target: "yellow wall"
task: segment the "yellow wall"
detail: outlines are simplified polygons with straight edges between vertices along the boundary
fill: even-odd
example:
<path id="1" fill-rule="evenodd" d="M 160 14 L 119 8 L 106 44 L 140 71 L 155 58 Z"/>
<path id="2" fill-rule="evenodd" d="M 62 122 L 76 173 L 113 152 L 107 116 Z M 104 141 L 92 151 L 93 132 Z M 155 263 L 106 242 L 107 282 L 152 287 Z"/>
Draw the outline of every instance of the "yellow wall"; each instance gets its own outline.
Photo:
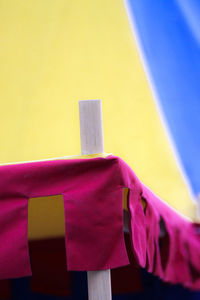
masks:
<path id="1" fill-rule="evenodd" d="M 105 151 L 120 156 L 129 164 L 144 183 L 151 187 L 153 191 L 182 212 L 190 216 L 194 216 L 194 206 L 175 161 L 160 121 L 130 29 L 123 1 L 119 0 L 77 0 L 73 1 L 59 0 L 21 0 L 0 0 L 0 108 L 1 114 L 0 123 L 1 127 L 0 134 L 1 145 L 0 150 L 0 162 L 7 162 L 40 159 L 76 154 L 80 153 L 79 122 L 78 117 L 78 100 L 85 99 L 103 99 L 103 114 L 105 145 Z"/>

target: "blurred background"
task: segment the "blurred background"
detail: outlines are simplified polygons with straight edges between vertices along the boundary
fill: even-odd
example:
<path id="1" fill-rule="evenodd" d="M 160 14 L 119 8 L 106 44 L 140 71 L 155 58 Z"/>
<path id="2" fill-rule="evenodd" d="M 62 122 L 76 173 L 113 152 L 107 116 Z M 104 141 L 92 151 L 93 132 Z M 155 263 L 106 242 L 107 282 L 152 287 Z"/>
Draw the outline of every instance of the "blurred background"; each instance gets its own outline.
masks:
<path id="1" fill-rule="evenodd" d="M 0 148 L 0 163 L 36 160 L 80 154 L 80 141 L 78 107 L 78 100 L 102 99 L 105 152 L 120 156 L 130 165 L 139 178 L 159 196 L 181 213 L 196 221 L 198 212 L 198 197 L 200 190 L 200 162 L 199 158 L 200 142 L 199 132 L 200 128 L 200 2 L 196 0 L 125 0 L 75 0 L 47 0 L 0 0 L 0 109 L 1 113 Z M 63 260 L 64 246 L 63 242 L 64 226 L 64 217 L 62 196 L 29 200 L 29 227 L 30 253 L 32 258 L 33 278 L 29 278 L 0 282 L 0 299 L 88 299 L 84 273 L 66 272 Z M 113 299 L 141 299 L 166 299 L 170 298 L 197 299 L 200 295 L 196 292 L 191 292 L 179 286 L 168 286 L 143 270 L 129 267 L 113 271 Z"/>

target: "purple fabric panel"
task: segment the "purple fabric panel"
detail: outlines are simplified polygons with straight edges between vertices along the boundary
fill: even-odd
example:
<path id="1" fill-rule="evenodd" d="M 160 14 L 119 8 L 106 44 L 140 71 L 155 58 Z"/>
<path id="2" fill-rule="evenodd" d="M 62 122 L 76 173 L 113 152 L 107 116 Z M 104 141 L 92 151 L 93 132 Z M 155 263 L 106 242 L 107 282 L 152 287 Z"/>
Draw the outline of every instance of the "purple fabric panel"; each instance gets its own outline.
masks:
<path id="1" fill-rule="evenodd" d="M 27 237 L 28 207 L 28 198 L 35 197 L 62 194 L 64 202 L 66 234 L 65 238 L 66 246 L 67 265 L 69 270 L 100 270 L 113 268 L 129 264 L 123 234 L 123 187 L 129 188 L 128 206 L 130 215 L 130 235 L 133 254 L 138 264 L 168 282 L 175 283 L 180 283 L 192 289 L 200 289 L 200 226 L 185 219 L 156 196 L 146 187 L 142 184 L 128 165 L 118 157 L 109 156 L 105 158 L 48 161 L 9 165 L 0 167 L 0 279 L 20 277 L 31 275 Z M 146 205 L 142 205 L 143 198 Z"/>
<path id="2" fill-rule="evenodd" d="M 100 183 L 104 182 L 105 189 L 110 184 L 103 180 L 104 175 L 107 179 L 107 175 L 114 166 L 115 170 L 118 170 L 118 158 L 111 156 L 105 158 L 83 159 L 78 159 L 47 161 L 9 165 L 0 166 L 0 194 L 3 196 L 13 195 L 15 196 L 19 195 L 29 197 L 36 197 L 60 194 L 64 193 L 66 191 L 72 191 L 78 188 L 83 188 L 85 184 L 89 185 L 93 185 L 94 181 L 100 177 Z M 118 171 L 116 174 L 112 174 L 113 178 L 112 185 L 116 187 L 119 183 L 119 179 L 120 177 Z"/>
<path id="3" fill-rule="evenodd" d="M 123 234 L 123 200 L 121 174 L 119 170 L 119 159 L 115 157 L 111 156 L 106 158 L 46 161 L 2 166 L 0 168 L 0 207 L 5 206 L 8 212 L 4 219 L 3 214 L 3 209 L 0 216 L 3 224 L 8 224 L 8 230 L 2 226 L 1 237 L 16 241 L 16 248 L 20 250 L 20 255 L 16 255 L 15 251 L 8 252 L 7 246 L 2 243 L 1 252 L 5 257 L 5 266 L 12 271 L 7 275 L 2 271 L 2 278 L 30 275 L 30 267 L 28 250 L 27 231 L 27 199 L 31 197 L 38 197 L 59 194 L 64 194 L 64 201 L 66 220 L 66 237 L 67 257 L 68 267 L 73 270 L 94 270 L 120 266 L 125 265 L 129 263 L 126 252 Z M 15 261 L 17 256 L 18 268 L 15 268 L 11 261 Z M 18 199 L 24 199 L 23 205 Z M 21 212 L 12 216 L 12 212 Z M 23 211 L 22 208 L 26 209 L 26 213 L 22 214 Z M 77 229 L 82 234 L 76 234 Z M 85 210 L 88 214 L 82 214 Z M 83 252 L 76 255 L 81 250 Z"/>
<path id="4" fill-rule="evenodd" d="M 71 194 L 64 194 L 64 201 L 66 221 L 66 246 L 67 264 L 69 270 L 76 270 L 80 271 L 85 270 L 100 270 L 114 268 L 129 264 L 125 246 L 123 230 L 123 188 L 119 188 L 115 190 L 107 190 L 106 193 L 100 189 L 90 189 L 83 191 L 78 191 Z"/>
<path id="5" fill-rule="evenodd" d="M 190 268 L 191 280 L 190 282 L 185 284 L 187 287 L 193 290 L 200 290 L 200 224 L 194 223 L 190 223 L 187 232 L 185 229 L 183 238 L 185 245 L 187 249 L 187 255 L 188 263 Z"/>
<path id="6" fill-rule="evenodd" d="M 0 198 L 0 279 L 13 278 L 27 276 L 31 276 L 31 271 L 29 255 L 28 242 L 27 237 L 28 203 L 28 199 L 16 197 L 17 198 Z"/>
<path id="7" fill-rule="evenodd" d="M 140 266 L 144 268 L 146 264 L 147 243 L 146 230 L 145 217 L 142 205 L 140 201 L 140 190 L 139 190 L 135 188 L 134 190 L 130 190 L 129 194 L 129 198 L 128 205 L 130 213 L 130 226 L 131 238 L 132 246 L 136 259 Z"/>
<path id="8" fill-rule="evenodd" d="M 160 254 L 158 250 L 159 248 L 159 242 L 158 244 L 159 236 L 159 217 L 156 211 L 149 201 L 146 205 L 145 212 L 146 235 L 147 241 L 147 262 L 146 267 L 149 272 L 154 272 L 155 264 L 159 270 L 160 278 L 162 274 L 161 269 Z M 142 197 L 146 200 L 145 193 L 143 193 Z"/>
<path id="9" fill-rule="evenodd" d="M 88 162 L 76 175 L 76 185 L 71 189 L 66 189 L 63 194 L 64 199 L 66 230 L 66 247 L 67 263 L 69 270 L 99 270 L 127 265 L 129 262 L 126 251 L 123 233 L 123 187 L 121 184 L 121 174 L 119 171 L 119 163 L 118 158 L 112 157 L 105 159 L 88 160 Z"/>
<path id="10" fill-rule="evenodd" d="M 163 220 L 165 227 L 166 232 L 165 233 L 169 239 L 168 244 L 169 249 L 169 253 L 167 255 L 166 251 L 162 252 L 159 245 L 160 239 L 158 232 L 158 226 L 155 232 L 157 232 L 154 236 L 155 237 L 156 251 L 155 269 L 154 273 L 164 280 L 168 282 L 176 284 L 179 283 L 187 285 L 191 281 L 191 277 L 189 268 L 187 251 L 185 243 L 184 238 L 185 233 L 188 232 L 188 226 L 191 223 L 183 218 L 156 196 L 146 187 L 143 184 L 143 195 L 149 204 L 156 209 L 155 219 L 157 219 L 156 223 L 158 224 L 160 220 Z M 165 261 L 165 266 L 163 265 L 162 261 Z M 151 223 L 152 226 L 152 220 Z"/>

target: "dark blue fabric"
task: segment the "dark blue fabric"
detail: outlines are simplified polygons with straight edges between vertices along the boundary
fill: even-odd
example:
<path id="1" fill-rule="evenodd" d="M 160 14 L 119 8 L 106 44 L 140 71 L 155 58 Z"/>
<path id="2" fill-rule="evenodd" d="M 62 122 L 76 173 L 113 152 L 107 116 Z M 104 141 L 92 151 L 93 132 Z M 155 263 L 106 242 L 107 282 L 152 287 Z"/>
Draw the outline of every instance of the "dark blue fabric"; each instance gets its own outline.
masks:
<path id="1" fill-rule="evenodd" d="M 18 279 L 12 280 L 12 299 L 10 300 L 79 300 L 88 300 L 87 287 L 87 277 L 86 272 L 71 272 L 72 278 L 72 296 L 70 297 L 58 297 L 47 295 L 40 294 L 36 293 L 33 293 L 30 288 L 30 278 L 27 277 L 25 278 Z"/>
<path id="2" fill-rule="evenodd" d="M 192 292 L 178 285 L 169 285 L 164 283 L 156 277 L 152 275 L 147 273 L 145 270 L 141 270 L 142 274 L 142 279 L 144 288 L 143 292 L 135 294 L 123 295 L 115 295 L 111 298 L 114 300 L 148 300 L 152 299 L 157 300 L 179 300 L 177 299 L 186 300 L 195 300 L 200 299 L 200 293 L 196 292 Z M 72 297 L 55 297 L 51 296 L 32 293 L 29 286 L 29 278 L 24 278 L 20 279 L 12 280 L 12 300 L 81 300 L 87 300 L 87 283 L 86 272 L 73 272 L 73 276 Z"/>
<path id="3" fill-rule="evenodd" d="M 160 0 L 127 0 L 130 15 L 132 20 L 135 25 L 151 77 L 155 88 L 169 129 L 172 136 L 184 168 L 195 194 L 200 193 L 200 90 L 200 0 L 170 0 L 166 1 Z"/>

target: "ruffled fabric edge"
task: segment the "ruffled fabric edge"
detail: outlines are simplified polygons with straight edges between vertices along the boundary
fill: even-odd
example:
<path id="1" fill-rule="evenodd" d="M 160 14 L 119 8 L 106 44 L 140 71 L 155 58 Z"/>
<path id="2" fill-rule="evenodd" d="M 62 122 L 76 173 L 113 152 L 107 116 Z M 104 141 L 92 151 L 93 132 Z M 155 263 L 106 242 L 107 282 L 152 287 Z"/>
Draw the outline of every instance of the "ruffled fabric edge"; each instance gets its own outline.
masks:
<path id="1" fill-rule="evenodd" d="M 156 196 L 145 186 L 142 183 L 129 189 L 128 200 L 128 208 L 130 217 L 129 226 L 130 237 L 131 241 L 133 254 L 136 261 L 140 267 L 144 268 L 149 272 L 159 277 L 164 281 L 173 284 L 180 284 L 192 290 L 200 290 L 200 224 L 191 222 L 180 215 Z"/>

